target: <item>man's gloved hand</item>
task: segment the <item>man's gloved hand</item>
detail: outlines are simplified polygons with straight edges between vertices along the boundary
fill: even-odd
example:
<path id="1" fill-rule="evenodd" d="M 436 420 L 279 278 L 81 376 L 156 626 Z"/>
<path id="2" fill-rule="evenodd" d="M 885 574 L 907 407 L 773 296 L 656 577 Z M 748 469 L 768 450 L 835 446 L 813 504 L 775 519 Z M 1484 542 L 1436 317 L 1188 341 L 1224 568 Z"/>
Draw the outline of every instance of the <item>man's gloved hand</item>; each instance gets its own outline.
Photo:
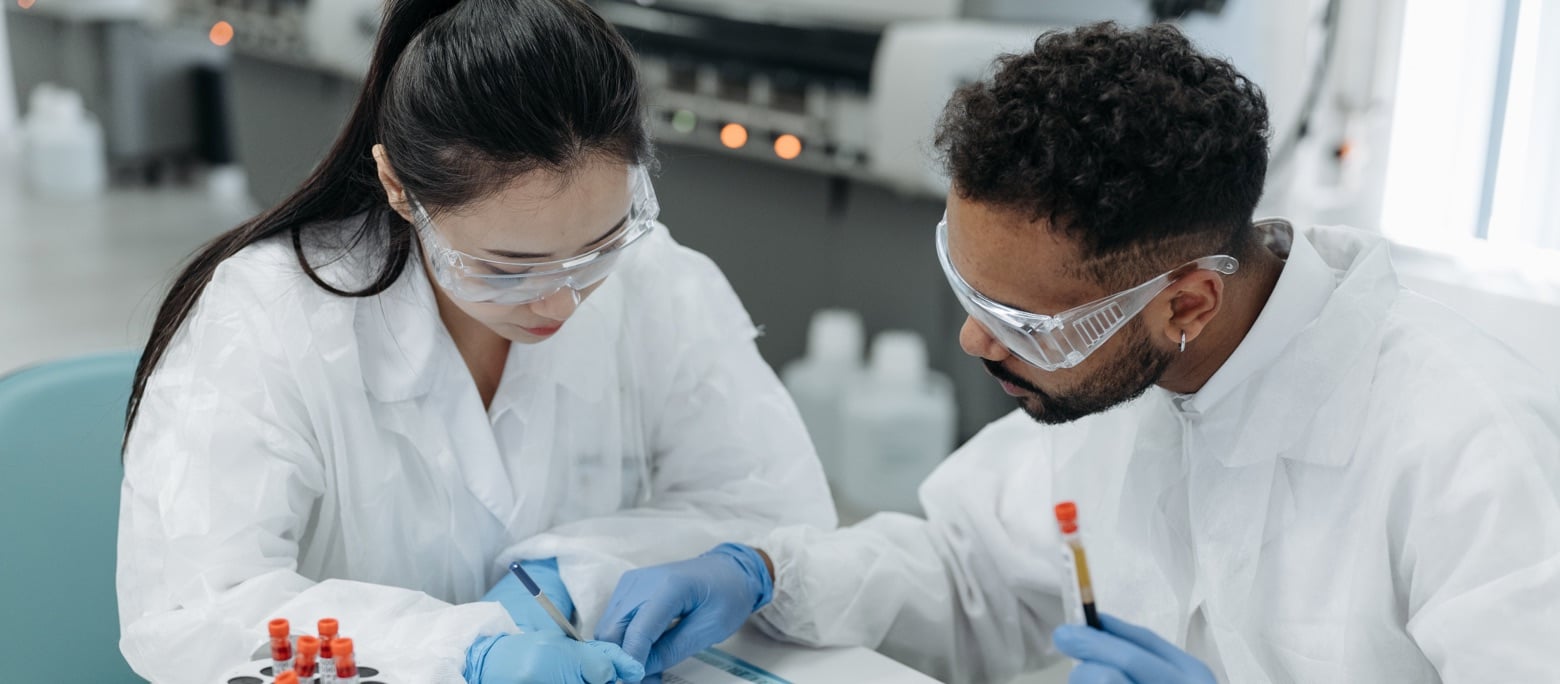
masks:
<path id="1" fill-rule="evenodd" d="M 1146 629 L 1102 613 L 1100 617 L 1104 630 L 1098 630 L 1079 625 L 1063 625 L 1053 632 L 1053 642 L 1061 652 L 1079 661 L 1069 677 L 1069 684 L 1141 684 L 1151 682 L 1158 684 L 1217 684 L 1214 676 L 1205 664 Z"/>
<path id="2" fill-rule="evenodd" d="M 691 656 L 734 635 L 752 613 L 771 601 L 774 581 L 761 555 L 753 548 L 735 544 L 723 544 L 695 559 L 630 571 L 623 576 L 610 601 L 596 633 L 598 640 L 621 644 L 627 654 L 645 665 L 646 674 L 653 676 Z"/>
<path id="3" fill-rule="evenodd" d="M 559 631 L 551 618 L 513 573 L 505 573 L 504 577 L 483 596 L 482 601 L 500 603 L 512 617 L 518 627 L 527 632 Z M 574 619 L 574 607 L 566 587 L 563 583 L 556 558 L 522 561 L 521 565 L 558 609 L 570 619 Z"/>
<path id="4" fill-rule="evenodd" d="M 580 642 L 570 639 L 554 627 L 552 631 L 479 637 L 468 650 L 464 677 L 469 684 L 612 684 L 617 681 L 640 682 L 644 676 L 643 666 L 615 645 L 598 641 Z"/>

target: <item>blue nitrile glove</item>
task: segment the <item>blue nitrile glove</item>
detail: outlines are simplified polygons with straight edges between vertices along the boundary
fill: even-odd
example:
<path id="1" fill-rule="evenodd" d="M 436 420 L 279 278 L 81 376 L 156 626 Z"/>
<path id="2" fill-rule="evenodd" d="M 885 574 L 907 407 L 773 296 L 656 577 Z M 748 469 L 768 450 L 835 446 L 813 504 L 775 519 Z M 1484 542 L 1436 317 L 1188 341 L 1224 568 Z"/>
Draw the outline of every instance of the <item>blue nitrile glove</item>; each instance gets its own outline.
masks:
<path id="1" fill-rule="evenodd" d="M 540 632 L 479 637 L 468 650 L 463 676 L 469 684 L 611 684 L 616 681 L 639 682 L 645 677 L 642 665 L 631 658 L 616 645 L 598 641 L 586 642 L 573 641 L 555 628 L 553 632 Z"/>
<path id="2" fill-rule="evenodd" d="M 1192 656 L 1144 628 L 1136 626 L 1100 612 L 1103 631 L 1079 625 L 1063 625 L 1053 632 L 1053 642 L 1061 652 L 1080 661 L 1069 677 L 1069 684 L 1128 684 L 1152 682 L 1156 684 L 1215 684 L 1216 680 L 1208 667 Z"/>
<path id="3" fill-rule="evenodd" d="M 482 601 L 500 603 L 512 617 L 518 627 L 527 632 L 548 631 L 559 631 L 552 619 L 513 573 L 506 572 L 503 578 L 483 596 Z M 570 619 L 574 619 L 574 606 L 561 577 L 555 557 L 546 559 L 522 561 L 521 565 L 558 609 Z"/>
<path id="4" fill-rule="evenodd" d="M 773 581 L 763 559 L 754 548 L 735 544 L 723 544 L 695 559 L 630 571 L 622 577 L 599 624 L 595 638 L 622 645 L 627 654 L 646 665 L 646 675 L 656 675 L 692 655 L 721 642 L 735 633 L 752 613 L 767 604 L 773 596 Z"/>

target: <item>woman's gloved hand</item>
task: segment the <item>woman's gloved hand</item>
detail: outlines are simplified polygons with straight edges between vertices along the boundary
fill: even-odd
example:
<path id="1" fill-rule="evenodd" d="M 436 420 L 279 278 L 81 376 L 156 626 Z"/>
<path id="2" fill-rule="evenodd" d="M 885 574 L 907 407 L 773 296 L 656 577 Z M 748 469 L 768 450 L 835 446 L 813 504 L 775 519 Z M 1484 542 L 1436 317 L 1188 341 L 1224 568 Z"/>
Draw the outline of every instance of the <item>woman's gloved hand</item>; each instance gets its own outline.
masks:
<path id="1" fill-rule="evenodd" d="M 691 656 L 734 635 L 752 613 L 771 601 L 774 582 L 762 557 L 754 548 L 735 544 L 723 544 L 695 559 L 630 571 L 620 580 L 595 634 L 602 641 L 621 644 L 627 654 L 646 665 L 645 672 L 653 676 Z"/>
<path id="2" fill-rule="evenodd" d="M 479 637 L 468 650 L 464 677 L 469 684 L 612 684 L 617 681 L 640 682 L 644 677 L 644 668 L 616 645 L 599 641 L 577 642 L 562 634 L 555 627 L 553 631 Z"/>
<path id="3" fill-rule="evenodd" d="M 1215 684 L 1216 680 L 1205 664 L 1146 629 L 1101 613 L 1102 631 L 1079 625 L 1063 625 L 1053 632 L 1053 644 L 1063 653 L 1079 661 L 1069 677 L 1069 684 L 1127 684 L 1153 682 L 1157 684 Z"/>
<path id="4" fill-rule="evenodd" d="M 484 595 L 482 601 L 500 603 L 512 617 L 518 627 L 527 632 L 558 631 L 550 617 L 514 574 L 507 574 Z M 570 619 L 574 619 L 574 607 L 571 598 L 562 580 L 556 558 L 522 561 L 521 565 L 557 608 Z"/>

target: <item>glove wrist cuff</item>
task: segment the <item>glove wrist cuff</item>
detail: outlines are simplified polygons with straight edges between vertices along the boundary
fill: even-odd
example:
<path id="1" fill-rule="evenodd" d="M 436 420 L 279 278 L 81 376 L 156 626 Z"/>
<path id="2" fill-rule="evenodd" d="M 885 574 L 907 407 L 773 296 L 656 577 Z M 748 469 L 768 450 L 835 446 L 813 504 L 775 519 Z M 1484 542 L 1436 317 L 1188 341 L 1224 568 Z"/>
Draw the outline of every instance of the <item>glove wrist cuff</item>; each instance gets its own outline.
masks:
<path id="1" fill-rule="evenodd" d="M 755 601 L 750 612 L 755 612 L 772 602 L 774 591 L 774 582 L 762 557 L 754 548 L 745 545 L 730 543 L 724 543 L 712 549 L 704 555 L 709 556 L 715 555 L 729 557 L 741 567 L 755 596 Z"/>
<path id="2" fill-rule="evenodd" d="M 478 637 L 474 643 L 467 650 L 463 676 L 468 683 L 474 684 L 480 681 L 482 675 L 485 658 L 499 639 L 505 635 L 488 635 Z"/>

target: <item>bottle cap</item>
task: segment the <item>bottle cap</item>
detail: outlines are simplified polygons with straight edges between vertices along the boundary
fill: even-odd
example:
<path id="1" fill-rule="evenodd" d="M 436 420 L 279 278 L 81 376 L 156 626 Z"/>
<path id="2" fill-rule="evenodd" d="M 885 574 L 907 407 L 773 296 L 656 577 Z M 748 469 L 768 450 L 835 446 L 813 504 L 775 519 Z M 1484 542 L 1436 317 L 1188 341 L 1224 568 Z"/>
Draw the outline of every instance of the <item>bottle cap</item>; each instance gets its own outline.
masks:
<path id="1" fill-rule="evenodd" d="M 924 382 L 927 368 L 927 354 L 924 342 L 918 334 L 909 331 L 891 330 L 879 334 L 874 340 L 872 347 L 871 370 L 873 377 L 882 382 L 898 384 L 917 385 Z"/>
<path id="2" fill-rule="evenodd" d="M 821 360 L 836 362 L 848 362 L 859 366 L 864 336 L 862 319 L 857 312 L 840 309 L 823 309 L 816 312 L 811 319 L 808 334 L 807 356 Z"/>
<path id="3" fill-rule="evenodd" d="M 351 656 L 353 652 L 353 641 L 349 638 L 339 638 L 331 640 L 331 646 L 334 657 Z"/>
<path id="4" fill-rule="evenodd" d="M 288 620 L 281 618 L 270 620 L 268 627 L 269 633 L 272 638 L 283 638 L 289 636 L 290 632 L 290 626 Z"/>
<path id="5" fill-rule="evenodd" d="M 319 639 L 313 636 L 305 635 L 299 637 L 297 644 L 300 653 L 310 655 L 318 654 L 320 647 L 320 643 Z"/>

